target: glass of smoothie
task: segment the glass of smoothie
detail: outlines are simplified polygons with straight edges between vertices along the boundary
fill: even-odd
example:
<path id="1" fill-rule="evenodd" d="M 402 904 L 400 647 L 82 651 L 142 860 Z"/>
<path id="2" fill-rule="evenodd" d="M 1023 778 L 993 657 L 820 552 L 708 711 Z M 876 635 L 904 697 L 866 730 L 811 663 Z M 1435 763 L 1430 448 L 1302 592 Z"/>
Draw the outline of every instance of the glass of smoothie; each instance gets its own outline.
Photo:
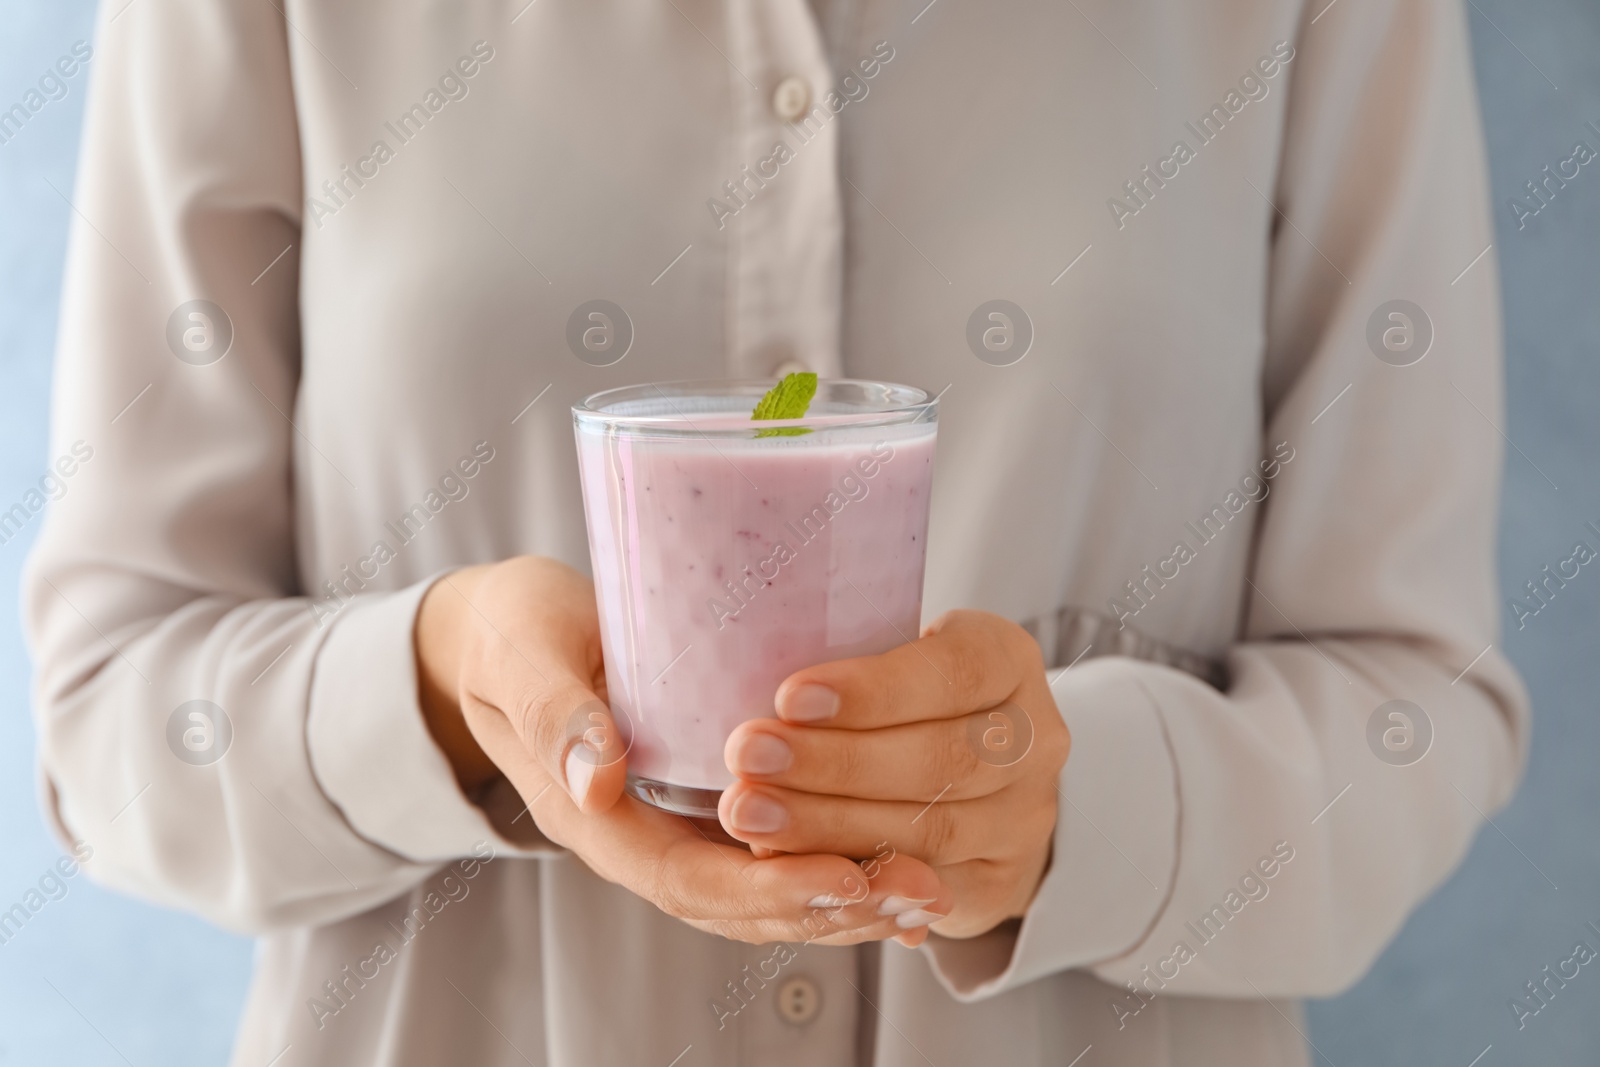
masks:
<path id="1" fill-rule="evenodd" d="M 733 782 L 722 757 L 729 733 L 744 720 L 773 717 L 776 687 L 796 670 L 827 661 L 881 653 L 917 637 L 920 621 L 938 399 L 912 387 L 868 381 L 823 380 L 803 418 L 753 422 L 752 411 L 775 381 L 664 382 L 616 389 L 591 396 L 573 410 L 610 705 L 626 748 L 629 793 L 678 814 L 715 819 L 720 792 Z"/>

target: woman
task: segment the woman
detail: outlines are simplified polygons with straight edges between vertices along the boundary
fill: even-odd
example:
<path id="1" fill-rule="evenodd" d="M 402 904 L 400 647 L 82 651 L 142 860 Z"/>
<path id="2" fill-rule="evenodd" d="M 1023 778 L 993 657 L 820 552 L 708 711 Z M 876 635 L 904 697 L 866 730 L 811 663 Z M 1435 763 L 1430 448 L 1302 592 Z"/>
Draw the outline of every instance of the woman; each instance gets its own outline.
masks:
<path id="1" fill-rule="evenodd" d="M 1353 983 L 1512 791 L 1526 743 L 1527 702 L 1496 641 L 1492 547 L 1498 467 L 1499 330 L 1482 150 L 1462 12 L 1456 3 L 964 4 L 477 1 L 453 5 L 177 0 L 107 10 L 100 29 L 62 322 L 54 440 L 91 449 L 41 537 L 25 599 L 40 668 L 38 728 L 49 810 L 64 841 L 88 842 L 97 879 L 261 938 L 235 1065 L 789 1063 L 1306 1064 L 1297 999 Z M 624 765 L 576 758 L 568 718 L 604 693 L 568 406 L 608 385 L 698 377 L 762 377 L 795 369 L 916 384 L 943 395 L 926 598 L 930 632 L 895 653 L 802 670 L 731 744 L 721 828 L 749 852 L 620 795 Z M 1007 701 L 1033 711 L 1029 755 L 995 768 L 961 744 L 968 716 Z M 840 908 L 836 887 L 865 871 L 871 894 Z"/>

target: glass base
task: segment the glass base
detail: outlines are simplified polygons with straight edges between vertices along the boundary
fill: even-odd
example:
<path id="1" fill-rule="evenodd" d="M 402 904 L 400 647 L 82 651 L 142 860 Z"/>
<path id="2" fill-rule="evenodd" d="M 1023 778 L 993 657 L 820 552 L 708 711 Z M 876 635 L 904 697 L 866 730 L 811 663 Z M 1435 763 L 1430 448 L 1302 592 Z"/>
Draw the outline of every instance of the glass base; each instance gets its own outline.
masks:
<path id="1" fill-rule="evenodd" d="M 722 790 L 691 787 L 666 783 L 629 774 L 625 790 L 639 800 L 666 811 L 689 817 L 716 820 L 718 803 L 722 794 Z"/>

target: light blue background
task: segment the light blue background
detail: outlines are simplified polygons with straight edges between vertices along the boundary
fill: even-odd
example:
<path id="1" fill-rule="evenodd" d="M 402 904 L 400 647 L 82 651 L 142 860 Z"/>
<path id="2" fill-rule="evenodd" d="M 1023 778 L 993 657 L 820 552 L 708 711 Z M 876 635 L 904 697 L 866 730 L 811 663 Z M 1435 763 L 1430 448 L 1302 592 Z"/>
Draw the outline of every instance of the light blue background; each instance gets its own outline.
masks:
<path id="1" fill-rule="evenodd" d="M 1528 777 L 1517 800 L 1484 831 L 1464 868 L 1415 914 L 1372 973 L 1348 995 L 1311 1006 L 1311 1036 L 1325 1064 L 1466 1066 L 1492 1044 L 1479 1064 L 1594 1064 L 1600 1055 L 1600 974 L 1588 968 L 1519 1033 L 1506 1002 L 1544 967 L 1568 956 L 1588 920 L 1600 921 L 1600 772 L 1600 719 L 1593 712 L 1600 675 L 1600 579 L 1586 571 L 1520 633 L 1508 613 L 1505 646 L 1533 689 L 1537 725 Z M 1600 141 L 1584 124 L 1600 118 L 1600 8 L 1593 0 L 1479 0 L 1468 7 L 1491 153 L 1509 358 L 1508 452 L 1500 560 L 1507 595 L 1569 552 L 1585 521 L 1600 521 L 1600 416 L 1600 169 L 1590 166 L 1520 233 L 1506 201 L 1544 166 L 1569 156 L 1574 140 Z M 215 1066 L 225 1062 L 248 979 L 250 944 L 191 919 L 128 901 L 75 877 L 65 898 L 47 905 L 0 953 L 0 1064 Z M 0 500 L 9 506 L 43 473 L 50 356 L 69 205 L 50 187 L 70 191 L 84 94 L 81 74 L 65 99 L 49 104 L 0 154 Z M 0 906 L 19 900 L 58 857 L 36 807 L 26 657 L 14 609 L 0 614 Z M 0 101 L 9 106 L 73 41 L 91 37 L 90 0 L 0 0 Z M 0 548 L 0 603 L 15 604 L 18 572 L 38 519 L 25 534 Z"/>

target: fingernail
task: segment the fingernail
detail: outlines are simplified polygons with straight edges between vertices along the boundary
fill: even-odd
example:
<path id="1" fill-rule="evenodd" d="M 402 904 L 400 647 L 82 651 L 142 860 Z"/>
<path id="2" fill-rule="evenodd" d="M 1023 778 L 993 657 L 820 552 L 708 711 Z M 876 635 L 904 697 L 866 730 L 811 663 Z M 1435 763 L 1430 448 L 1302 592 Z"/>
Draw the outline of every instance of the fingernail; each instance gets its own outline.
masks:
<path id="1" fill-rule="evenodd" d="M 780 738 L 770 733 L 754 732 L 744 736 L 733 754 L 733 765 L 730 769 L 735 773 L 742 773 L 764 775 L 776 774 L 786 770 L 793 764 L 792 749 Z"/>
<path id="2" fill-rule="evenodd" d="M 568 790 L 575 804 L 581 809 L 595 773 L 596 765 L 586 755 L 583 745 L 579 743 L 574 745 L 569 751 L 564 764 L 564 771 Z"/>
<path id="3" fill-rule="evenodd" d="M 748 833 L 772 833 L 784 829 L 788 824 L 788 814 L 783 805 L 767 796 L 757 793 L 745 793 L 735 801 L 731 813 L 733 829 Z"/>
<path id="4" fill-rule="evenodd" d="M 824 893 L 813 898 L 808 902 L 808 906 L 814 908 L 825 908 L 832 909 L 844 907 L 853 902 L 848 898 L 830 893 Z"/>
<path id="5" fill-rule="evenodd" d="M 893 895 L 884 898 L 878 909 L 878 916 L 897 916 L 934 902 L 936 898 L 919 899 Z"/>
<path id="6" fill-rule="evenodd" d="M 897 927 L 904 930 L 930 925 L 931 923 L 942 920 L 946 916 L 922 909 L 915 909 L 896 916 L 895 921 Z"/>
<path id="7" fill-rule="evenodd" d="M 785 719 L 800 722 L 817 722 L 833 718 L 839 710 L 839 697 L 833 690 L 820 685 L 805 684 L 791 691 L 784 700 L 781 712 Z"/>

